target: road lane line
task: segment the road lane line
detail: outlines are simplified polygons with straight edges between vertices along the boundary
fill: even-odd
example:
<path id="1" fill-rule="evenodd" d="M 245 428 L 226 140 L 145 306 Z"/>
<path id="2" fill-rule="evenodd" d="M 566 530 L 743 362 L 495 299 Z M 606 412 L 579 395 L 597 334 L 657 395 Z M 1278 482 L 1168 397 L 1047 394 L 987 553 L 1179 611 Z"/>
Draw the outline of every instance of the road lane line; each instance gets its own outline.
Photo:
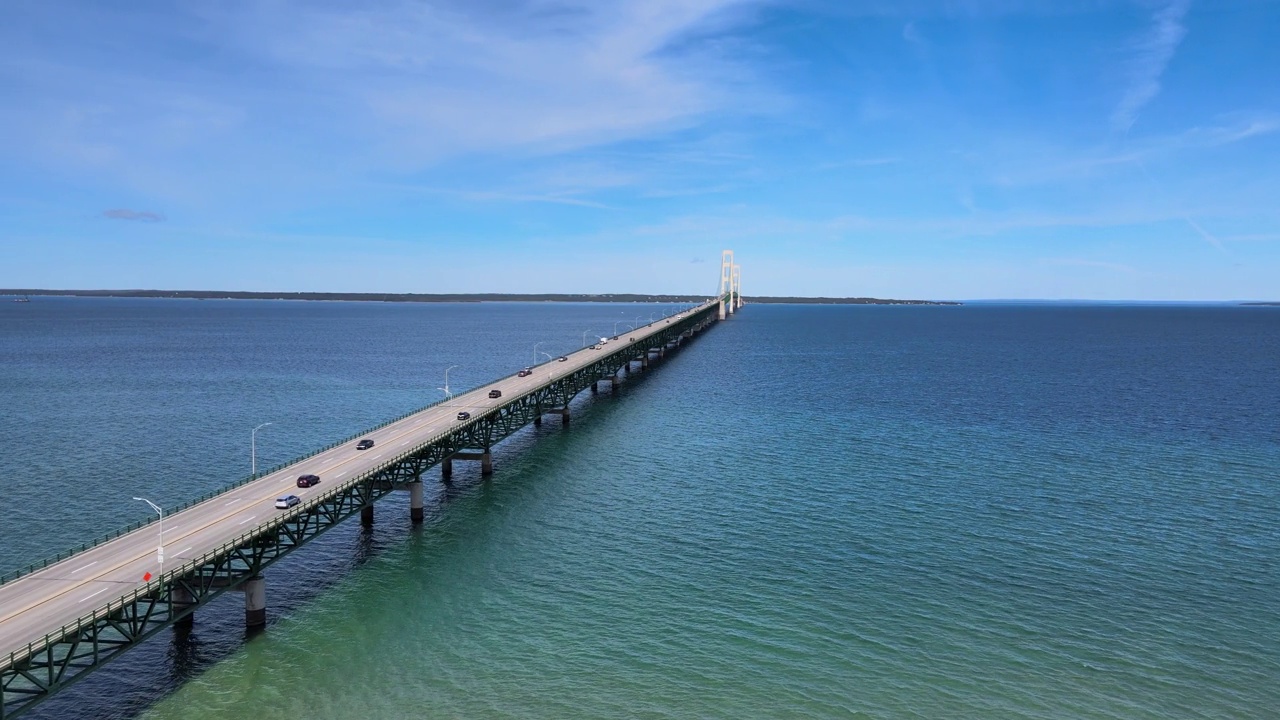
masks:
<path id="1" fill-rule="evenodd" d="M 223 505 L 224 507 L 228 506 L 237 502 L 239 502 L 242 500 L 239 498 L 233 498 L 232 500 L 228 502 Z"/>
<path id="2" fill-rule="evenodd" d="M 73 574 L 89 568 L 98 563 L 100 561 L 94 561 L 80 568 L 74 569 L 76 570 L 71 571 Z"/>
<path id="3" fill-rule="evenodd" d="M 95 593 L 91 594 L 87 594 L 83 597 L 75 602 L 83 602 L 94 596 L 104 593 L 110 589 L 112 589 L 108 587 L 101 589 Z"/>
<path id="4" fill-rule="evenodd" d="M 256 519 L 256 515 L 248 518 L 237 524 L 242 525 Z"/>

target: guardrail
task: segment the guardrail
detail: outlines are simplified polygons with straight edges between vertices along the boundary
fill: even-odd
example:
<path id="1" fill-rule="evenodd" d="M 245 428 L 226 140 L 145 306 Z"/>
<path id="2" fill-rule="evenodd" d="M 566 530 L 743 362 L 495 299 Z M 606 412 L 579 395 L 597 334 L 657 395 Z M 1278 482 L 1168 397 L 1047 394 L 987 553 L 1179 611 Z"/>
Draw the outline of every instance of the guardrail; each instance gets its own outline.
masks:
<path id="1" fill-rule="evenodd" d="M 232 490 L 262 478 L 368 434 L 447 402 L 453 398 L 446 397 L 325 446 L 276 465 L 267 470 L 253 474 L 211 491 L 177 506 L 165 509 L 165 515 L 175 514 Z M 158 521 L 158 517 L 149 517 L 100 536 L 92 540 L 0 576 L 0 586 L 44 568 Z M 476 386 L 462 394 L 486 387 L 509 377 L 505 375 Z M 711 307 L 714 303 L 708 303 L 690 312 L 695 312 Z M 551 360 L 528 367 L 539 367 L 549 364 Z M 603 356 L 612 356 L 616 351 Z"/>

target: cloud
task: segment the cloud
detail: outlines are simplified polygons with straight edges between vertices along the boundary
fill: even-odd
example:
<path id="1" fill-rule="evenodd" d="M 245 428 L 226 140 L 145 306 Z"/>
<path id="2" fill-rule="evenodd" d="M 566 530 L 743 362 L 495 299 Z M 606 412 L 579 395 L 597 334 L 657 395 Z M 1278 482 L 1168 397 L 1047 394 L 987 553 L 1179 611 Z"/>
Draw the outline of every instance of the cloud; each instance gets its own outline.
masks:
<path id="1" fill-rule="evenodd" d="M 1187 224 L 1204 240 L 1219 251 L 1226 253 L 1225 248 L 1217 237 L 1207 231 L 1199 224 L 1188 216 L 1184 218 Z"/>
<path id="2" fill-rule="evenodd" d="M 1157 96 L 1161 89 L 1161 78 L 1186 32 L 1183 20 L 1189 8 L 1190 0 L 1172 0 L 1153 15 L 1151 28 L 1133 45 L 1133 55 L 1128 71 L 1128 85 L 1120 102 L 1111 118 L 1113 127 L 1118 131 L 1127 132 L 1136 121 L 1141 110 Z"/>
<path id="3" fill-rule="evenodd" d="M 161 214 L 148 211 L 138 211 L 127 209 L 119 208 L 117 209 L 110 209 L 103 211 L 102 216 L 109 219 L 134 221 L 151 223 L 164 221 L 165 217 Z"/>

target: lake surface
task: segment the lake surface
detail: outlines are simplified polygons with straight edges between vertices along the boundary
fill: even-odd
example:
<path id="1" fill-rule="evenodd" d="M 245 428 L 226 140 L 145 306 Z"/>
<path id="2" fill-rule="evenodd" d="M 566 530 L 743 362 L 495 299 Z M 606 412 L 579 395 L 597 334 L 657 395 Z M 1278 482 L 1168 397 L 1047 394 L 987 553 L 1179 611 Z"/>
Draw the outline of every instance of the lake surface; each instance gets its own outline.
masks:
<path id="1" fill-rule="evenodd" d="M 427 522 L 414 529 L 402 493 L 380 502 L 372 531 L 347 522 L 267 571 L 269 629 L 246 639 L 241 596 L 229 593 L 201 612 L 189 637 L 166 632 L 33 711 L 32 718 L 780 718 L 1275 718 L 1280 689 L 1280 308 L 991 305 L 955 307 L 750 306 L 618 390 L 581 398 L 568 431 L 553 417 L 498 446 L 492 480 L 463 463 L 452 487 L 429 490 Z M 447 366 L 455 393 L 531 363 L 535 345 L 553 355 L 669 308 L 650 304 L 409 304 L 41 298 L 0 305 L 1 573 L 147 515 L 138 495 L 172 506 L 248 474 L 255 425 L 259 467 L 275 464 L 438 399 Z"/>

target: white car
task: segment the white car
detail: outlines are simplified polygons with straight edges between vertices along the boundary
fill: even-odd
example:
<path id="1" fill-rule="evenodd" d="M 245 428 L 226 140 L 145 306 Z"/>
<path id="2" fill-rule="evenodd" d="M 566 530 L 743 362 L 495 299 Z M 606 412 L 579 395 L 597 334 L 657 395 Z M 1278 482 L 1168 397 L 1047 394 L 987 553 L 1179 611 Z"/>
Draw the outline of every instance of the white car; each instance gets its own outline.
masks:
<path id="1" fill-rule="evenodd" d="M 288 509 L 296 505 L 300 504 L 301 500 L 297 495 L 290 494 L 279 498 L 275 502 L 275 508 L 280 509 Z"/>

